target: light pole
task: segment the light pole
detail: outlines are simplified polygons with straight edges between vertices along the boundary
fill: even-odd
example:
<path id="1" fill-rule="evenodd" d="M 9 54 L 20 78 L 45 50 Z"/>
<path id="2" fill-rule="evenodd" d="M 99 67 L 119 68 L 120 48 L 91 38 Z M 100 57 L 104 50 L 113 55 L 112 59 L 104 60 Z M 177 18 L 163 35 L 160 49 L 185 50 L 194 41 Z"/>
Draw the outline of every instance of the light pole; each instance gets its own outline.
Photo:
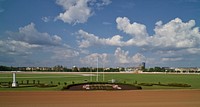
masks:
<path id="1" fill-rule="evenodd" d="M 90 66 L 90 82 L 92 82 L 92 68 Z"/>
<path id="2" fill-rule="evenodd" d="M 104 68 L 104 61 L 103 63 L 103 83 L 105 79 Z"/>
<path id="3" fill-rule="evenodd" d="M 96 80 L 98 83 L 98 56 L 97 59 L 97 75 Z"/>

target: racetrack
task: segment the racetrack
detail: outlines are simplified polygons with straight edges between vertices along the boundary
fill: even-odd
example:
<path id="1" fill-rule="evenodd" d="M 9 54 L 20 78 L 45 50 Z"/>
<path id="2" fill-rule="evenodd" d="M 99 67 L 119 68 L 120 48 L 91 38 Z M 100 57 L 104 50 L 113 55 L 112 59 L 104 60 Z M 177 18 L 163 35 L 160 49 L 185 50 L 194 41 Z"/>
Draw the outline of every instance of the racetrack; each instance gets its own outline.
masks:
<path id="1" fill-rule="evenodd" d="M 17 92 L 0 92 L 0 107 L 200 107 L 200 90 L 140 90 L 134 91 L 136 90 L 132 91 L 53 91 L 39 92 L 35 91 Z"/>

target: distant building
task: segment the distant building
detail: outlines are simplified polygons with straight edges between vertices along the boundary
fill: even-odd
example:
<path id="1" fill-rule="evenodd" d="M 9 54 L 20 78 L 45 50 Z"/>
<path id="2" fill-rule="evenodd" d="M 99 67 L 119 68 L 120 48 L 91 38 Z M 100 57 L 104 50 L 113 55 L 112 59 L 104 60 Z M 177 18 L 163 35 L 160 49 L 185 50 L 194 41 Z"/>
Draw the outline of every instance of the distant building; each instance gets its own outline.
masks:
<path id="1" fill-rule="evenodd" d="M 142 68 L 145 69 L 145 62 L 142 62 Z"/>
<path id="2" fill-rule="evenodd" d="M 161 68 L 165 70 L 165 72 L 171 72 L 175 71 L 175 69 L 171 67 L 163 67 Z"/>
<path id="3" fill-rule="evenodd" d="M 197 72 L 199 69 L 195 67 L 183 67 L 181 68 L 175 68 L 175 71 L 178 71 L 182 73 L 185 72 Z"/>
<path id="4" fill-rule="evenodd" d="M 125 71 L 123 72 L 130 72 L 137 73 L 141 73 L 142 72 L 141 67 L 129 67 L 125 68 Z"/>
<path id="5" fill-rule="evenodd" d="M 26 67 L 26 71 L 31 71 L 33 69 L 30 67 Z"/>

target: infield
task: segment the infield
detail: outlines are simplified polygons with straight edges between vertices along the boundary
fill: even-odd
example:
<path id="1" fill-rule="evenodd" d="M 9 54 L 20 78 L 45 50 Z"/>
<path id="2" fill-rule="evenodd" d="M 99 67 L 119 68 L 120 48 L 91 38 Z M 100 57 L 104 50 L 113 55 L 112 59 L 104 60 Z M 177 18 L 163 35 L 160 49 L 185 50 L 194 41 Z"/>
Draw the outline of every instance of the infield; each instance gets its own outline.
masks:
<path id="1" fill-rule="evenodd" d="M 193 89 L 200 89 L 200 83 L 199 85 L 200 79 L 200 75 L 190 74 L 185 75 L 181 74 L 141 74 L 121 73 L 105 73 L 104 77 L 105 81 L 103 81 L 103 73 L 99 73 L 99 82 L 108 82 L 113 79 L 114 79 L 119 83 L 123 83 L 137 85 L 142 83 L 155 84 L 165 84 L 163 85 L 170 84 L 187 84 L 192 86 L 190 87 L 179 87 L 155 85 L 151 86 L 147 86 L 143 85 L 142 88 L 143 89 Z M 61 90 L 64 86 L 75 83 L 75 84 L 79 83 L 92 82 L 96 82 L 96 73 L 90 74 L 92 73 L 69 73 L 61 72 L 63 73 L 45 72 L 21 72 L 16 74 L 16 79 L 21 85 L 21 83 L 26 84 L 28 81 L 31 85 L 35 80 L 35 83 L 39 82 L 45 84 L 59 85 L 56 87 L 49 87 L 43 88 L 31 87 L 21 88 L 0 88 L 1 91 L 5 91 L 26 90 Z M 12 82 L 12 74 L 9 72 L 5 73 L 0 73 L 0 82 Z"/>

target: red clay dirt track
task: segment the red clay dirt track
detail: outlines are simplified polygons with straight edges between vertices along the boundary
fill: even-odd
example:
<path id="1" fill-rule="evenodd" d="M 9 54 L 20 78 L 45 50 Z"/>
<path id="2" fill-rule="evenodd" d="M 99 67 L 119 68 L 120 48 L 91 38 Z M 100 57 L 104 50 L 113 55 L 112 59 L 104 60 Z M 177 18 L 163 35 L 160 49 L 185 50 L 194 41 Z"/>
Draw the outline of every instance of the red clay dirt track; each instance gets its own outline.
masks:
<path id="1" fill-rule="evenodd" d="M 36 92 L 28 92 L 30 91 L 24 92 L 0 92 L 0 107 L 200 107 L 200 90 L 139 90 L 135 91 L 136 90 L 132 91 L 58 91 Z"/>

